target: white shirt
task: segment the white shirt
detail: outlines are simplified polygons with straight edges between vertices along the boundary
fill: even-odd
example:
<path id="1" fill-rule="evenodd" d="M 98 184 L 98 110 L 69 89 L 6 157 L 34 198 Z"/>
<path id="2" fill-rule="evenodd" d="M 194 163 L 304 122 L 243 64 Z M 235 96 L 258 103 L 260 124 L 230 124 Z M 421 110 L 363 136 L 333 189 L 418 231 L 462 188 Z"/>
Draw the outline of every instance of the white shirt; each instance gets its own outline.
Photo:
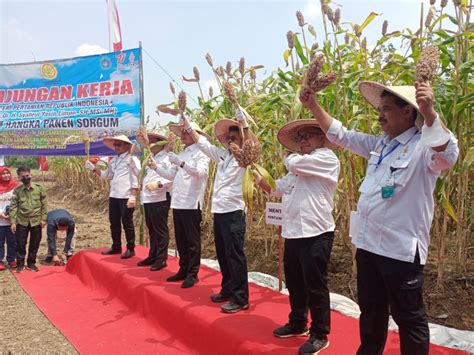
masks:
<path id="1" fill-rule="evenodd" d="M 108 169 L 100 172 L 100 176 L 102 179 L 111 180 L 110 185 L 110 191 L 109 196 L 113 198 L 127 199 L 133 195 L 131 189 L 134 188 L 138 188 L 138 181 L 136 176 L 132 171 L 136 169 L 140 170 L 140 162 L 137 157 L 131 156 L 129 152 L 125 152 L 120 155 L 113 157 L 108 164 Z M 129 165 L 130 157 L 133 170 Z"/>
<path id="2" fill-rule="evenodd" d="M 158 174 L 173 182 L 171 194 L 171 208 L 176 209 L 203 209 L 204 195 L 207 183 L 208 177 L 209 158 L 200 151 L 196 144 L 192 144 L 181 151 L 178 158 L 186 163 L 183 168 L 173 165 L 168 169 L 158 165 L 156 170 Z"/>
<path id="3" fill-rule="evenodd" d="M 0 194 L 0 212 L 4 213 L 7 206 L 11 205 L 11 201 L 13 197 L 13 193 L 14 189 L 11 190 L 4 193 Z M 10 219 L 7 219 L 0 217 L 0 226 L 10 226 L 11 224 Z"/>
<path id="4" fill-rule="evenodd" d="M 140 204 L 161 202 L 166 200 L 166 193 L 170 191 L 173 183 L 169 180 L 161 176 L 156 172 L 148 167 L 146 167 L 146 171 L 145 176 L 143 179 L 142 185 L 140 203 Z M 163 150 L 154 155 L 153 159 L 157 165 L 161 165 L 165 169 L 170 169 L 171 167 L 168 156 L 166 152 Z M 146 185 L 151 182 L 156 182 L 163 186 L 156 189 L 151 191 L 146 188 Z M 140 170 L 133 169 L 133 173 L 138 177 Z"/>
<path id="5" fill-rule="evenodd" d="M 226 213 L 245 209 L 245 205 L 243 197 L 242 186 L 242 182 L 245 169 L 239 166 L 237 161 L 233 155 L 226 149 L 217 147 L 208 142 L 204 136 L 200 136 L 197 145 L 201 151 L 211 159 L 217 163 L 217 168 L 214 182 L 212 200 L 212 204 L 211 213 Z"/>
<path id="6" fill-rule="evenodd" d="M 289 172 L 285 177 L 276 181 L 276 188 L 272 195 L 278 197 L 282 197 L 283 216 L 282 237 L 290 239 L 314 237 L 329 231 L 334 231 L 335 227 L 332 211 L 334 206 L 333 199 L 334 193 L 337 189 L 340 166 L 339 160 L 329 148 L 319 148 L 308 154 L 291 154 L 285 160 L 285 164 Z"/>
<path id="7" fill-rule="evenodd" d="M 392 140 L 386 135 L 374 136 L 346 129 L 339 121 L 334 120 L 326 136 L 333 142 L 369 160 L 365 178 L 359 189 L 360 195 L 357 210 L 351 217 L 350 235 L 355 246 L 376 254 L 407 262 L 414 262 L 417 246 L 419 251 L 421 265 L 426 263 L 430 239 L 429 233 L 433 217 L 434 207 L 433 191 L 440 172 L 453 166 L 457 159 L 459 152 L 456 139 L 453 134 L 445 151 L 439 153 L 418 143 L 421 135 L 414 126 Z M 381 189 L 388 179 L 393 179 L 395 186 L 394 197 L 382 199 Z M 384 158 L 377 166 L 382 152 Z"/>

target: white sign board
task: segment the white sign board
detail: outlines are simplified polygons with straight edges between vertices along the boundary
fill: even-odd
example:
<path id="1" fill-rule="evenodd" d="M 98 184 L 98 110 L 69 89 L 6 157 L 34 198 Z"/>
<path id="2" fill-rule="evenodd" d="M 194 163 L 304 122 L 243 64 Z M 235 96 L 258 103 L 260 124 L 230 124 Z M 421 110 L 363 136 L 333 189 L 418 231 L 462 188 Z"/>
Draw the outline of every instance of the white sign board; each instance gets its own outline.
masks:
<path id="1" fill-rule="evenodd" d="M 273 203 L 267 202 L 266 207 L 265 218 L 266 224 L 276 225 L 280 225 L 280 227 L 283 223 L 283 207 L 281 203 Z"/>

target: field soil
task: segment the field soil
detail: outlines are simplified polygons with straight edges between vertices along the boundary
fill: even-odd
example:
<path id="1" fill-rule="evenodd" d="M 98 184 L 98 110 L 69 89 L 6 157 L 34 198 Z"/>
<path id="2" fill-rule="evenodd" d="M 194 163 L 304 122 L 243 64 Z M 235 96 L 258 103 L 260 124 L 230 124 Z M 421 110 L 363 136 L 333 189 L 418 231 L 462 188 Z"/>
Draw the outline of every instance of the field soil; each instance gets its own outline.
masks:
<path id="1" fill-rule="evenodd" d="M 36 307 L 27 294 L 23 292 L 13 275 L 8 271 L 2 271 L 0 277 L 0 354 L 48 353 L 53 354 L 76 354 L 76 350 Z M 425 269 L 425 283 L 424 296 L 430 322 L 464 330 L 474 330 L 474 294 L 472 286 L 474 279 L 474 267 L 471 256 L 466 272 L 454 273 L 447 264 L 443 288 L 436 287 L 437 269 L 434 263 L 428 263 Z M 90 195 L 56 185 L 53 181 L 39 181 L 48 189 L 49 209 L 64 208 L 70 211 L 75 217 L 78 229 L 76 244 L 76 250 L 110 246 L 110 236 L 106 200 L 102 199 L 91 200 Z M 267 228 L 262 221 L 258 226 L 248 231 L 246 245 L 249 271 L 257 271 L 278 276 L 278 237 L 270 238 Z M 342 242 L 342 238 L 336 235 L 329 270 L 329 285 L 331 292 L 342 294 L 356 301 L 357 289 L 355 280 L 352 276 L 352 264 L 350 251 Z M 212 221 L 209 216 L 203 223 L 203 258 L 216 258 L 212 233 Z M 38 256 L 40 268 L 46 255 L 46 234 L 43 230 L 43 239 Z M 64 233 L 59 233 L 58 238 L 59 248 L 64 245 Z M 255 213 L 252 217 L 256 222 L 261 221 L 261 217 Z M 171 227 L 171 247 L 174 247 L 174 239 Z"/>

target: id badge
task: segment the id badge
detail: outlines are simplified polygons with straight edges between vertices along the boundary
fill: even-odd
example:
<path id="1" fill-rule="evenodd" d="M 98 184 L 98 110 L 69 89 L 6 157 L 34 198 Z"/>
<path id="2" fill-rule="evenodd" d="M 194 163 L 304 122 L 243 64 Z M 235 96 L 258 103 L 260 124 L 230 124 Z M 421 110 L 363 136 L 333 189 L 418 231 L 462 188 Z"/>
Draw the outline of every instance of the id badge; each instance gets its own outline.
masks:
<path id="1" fill-rule="evenodd" d="M 381 190 L 382 198 L 385 199 L 389 199 L 393 197 L 395 193 L 395 185 L 394 180 L 393 178 L 389 178 L 382 187 Z"/>

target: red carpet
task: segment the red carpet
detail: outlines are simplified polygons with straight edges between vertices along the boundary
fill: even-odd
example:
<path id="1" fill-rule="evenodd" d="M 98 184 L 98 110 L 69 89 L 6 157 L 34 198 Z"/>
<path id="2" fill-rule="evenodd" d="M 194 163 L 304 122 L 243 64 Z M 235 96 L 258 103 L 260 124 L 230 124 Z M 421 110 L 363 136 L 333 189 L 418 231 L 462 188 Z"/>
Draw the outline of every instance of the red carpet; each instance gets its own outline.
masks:
<path id="1" fill-rule="evenodd" d="M 81 354 L 121 354 L 144 353 L 167 354 L 297 354 L 297 348 L 304 342 L 304 338 L 279 339 L 272 336 L 272 330 L 286 322 L 289 309 L 287 296 L 251 283 L 250 290 L 250 309 L 233 315 L 222 314 L 219 305 L 210 302 L 209 295 L 219 291 L 220 273 L 203 265 L 200 274 L 200 282 L 191 289 L 181 289 L 179 283 L 168 283 L 164 280 L 178 269 L 177 259 L 170 257 L 167 268 L 157 272 L 135 266 L 137 261 L 147 255 L 149 250 L 139 247 L 135 258 L 124 261 L 117 255 L 103 257 L 98 250 L 82 251 L 71 258 L 66 268 L 43 266 L 39 273 L 26 272 L 15 275 L 23 288 L 52 323 L 65 335 Z M 330 347 L 322 354 L 354 354 L 358 345 L 358 320 L 332 311 L 332 332 L 330 336 Z M 397 333 L 389 333 L 385 354 L 399 354 L 399 342 Z M 464 352 L 432 345 L 429 354 L 464 354 Z"/>

